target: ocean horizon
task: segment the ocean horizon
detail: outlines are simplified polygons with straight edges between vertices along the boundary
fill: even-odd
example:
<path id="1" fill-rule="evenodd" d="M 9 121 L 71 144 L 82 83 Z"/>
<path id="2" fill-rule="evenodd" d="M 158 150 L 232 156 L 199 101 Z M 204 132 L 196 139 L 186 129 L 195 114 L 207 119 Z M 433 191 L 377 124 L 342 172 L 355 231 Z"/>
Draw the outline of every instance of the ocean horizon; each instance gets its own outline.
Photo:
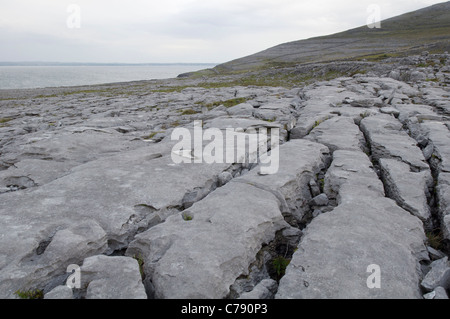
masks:
<path id="1" fill-rule="evenodd" d="M 192 72 L 213 67 L 218 64 L 206 63 L 150 63 L 136 64 L 114 63 L 67 63 L 45 62 L 0 62 L 0 89 L 25 89 L 87 85 L 159 79 L 175 78 L 180 74 L 188 72 Z"/>

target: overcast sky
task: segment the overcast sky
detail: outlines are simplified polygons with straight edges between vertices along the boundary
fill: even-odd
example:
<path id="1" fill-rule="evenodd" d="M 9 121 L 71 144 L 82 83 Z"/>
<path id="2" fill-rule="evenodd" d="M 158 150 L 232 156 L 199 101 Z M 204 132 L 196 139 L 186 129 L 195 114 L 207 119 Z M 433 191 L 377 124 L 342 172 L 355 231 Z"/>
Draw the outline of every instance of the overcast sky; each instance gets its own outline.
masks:
<path id="1" fill-rule="evenodd" d="M 444 1 L 422 0 L 333 0 L 167 0 L 0 0 L 0 61 L 34 61 L 128 63 L 168 62 L 219 63 L 252 54 L 281 43 L 334 33 L 365 25 L 370 14 L 366 10 L 370 4 L 378 4 L 382 20 Z"/>

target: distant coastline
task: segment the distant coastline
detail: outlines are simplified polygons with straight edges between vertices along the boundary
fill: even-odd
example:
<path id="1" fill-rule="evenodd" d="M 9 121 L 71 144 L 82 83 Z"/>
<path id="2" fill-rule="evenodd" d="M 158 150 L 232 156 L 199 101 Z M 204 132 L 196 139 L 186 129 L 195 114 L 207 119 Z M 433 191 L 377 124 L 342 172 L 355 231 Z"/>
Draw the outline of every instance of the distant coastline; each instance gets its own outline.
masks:
<path id="1" fill-rule="evenodd" d="M 0 62 L 0 89 L 20 89 L 88 85 L 92 85 L 108 83 L 126 82 L 146 80 L 175 78 L 179 75 L 204 69 L 213 68 L 217 64 L 195 63 L 158 63 L 136 64 L 110 63 L 66 63 L 44 62 Z"/>
<path id="2" fill-rule="evenodd" d="M 0 61 L 0 66 L 166 66 L 181 65 L 185 66 L 196 65 L 204 65 L 206 66 L 217 65 L 220 63 L 99 63 L 91 62 L 93 63 L 77 62 L 52 62 L 30 61 L 6 62 Z"/>

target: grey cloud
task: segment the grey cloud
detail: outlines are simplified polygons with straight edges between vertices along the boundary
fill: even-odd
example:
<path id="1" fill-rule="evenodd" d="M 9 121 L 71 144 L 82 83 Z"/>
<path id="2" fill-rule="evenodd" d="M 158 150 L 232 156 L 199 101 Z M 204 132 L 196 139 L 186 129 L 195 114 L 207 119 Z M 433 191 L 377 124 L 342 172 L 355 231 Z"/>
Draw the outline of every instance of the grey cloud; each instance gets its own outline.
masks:
<path id="1" fill-rule="evenodd" d="M 0 53 L 0 60 L 35 60 L 84 61 L 101 62 L 106 60 L 120 62 L 188 62 L 193 61 L 222 62 L 259 51 L 280 43 L 342 31 L 365 24 L 367 15 L 366 9 L 371 0 L 356 1 L 342 0 L 338 2 L 321 0 L 310 2 L 295 0 L 193 0 L 189 1 L 175 0 L 166 0 L 167 8 L 152 1 L 135 0 L 129 3 L 119 0 L 109 1 L 65 0 L 57 5 L 48 0 L 42 2 L 48 10 L 30 15 L 31 8 L 21 12 L 19 3 L 32 3 L 24 0 L 16 0 L 15 4 L 0 2 L 0 12 L 5 8 L 10 18 L 0 21 L 0 39 L 2 46 Z M 410 0 L 396 1 L 380 0 L 383 18 L 414 10 L 440 1 L 428 0 Z M 82 10 L 82 26 L 80 30 L 68 30 L 65 26 L 66 13 L 65 5 L 79 2 Z"/>

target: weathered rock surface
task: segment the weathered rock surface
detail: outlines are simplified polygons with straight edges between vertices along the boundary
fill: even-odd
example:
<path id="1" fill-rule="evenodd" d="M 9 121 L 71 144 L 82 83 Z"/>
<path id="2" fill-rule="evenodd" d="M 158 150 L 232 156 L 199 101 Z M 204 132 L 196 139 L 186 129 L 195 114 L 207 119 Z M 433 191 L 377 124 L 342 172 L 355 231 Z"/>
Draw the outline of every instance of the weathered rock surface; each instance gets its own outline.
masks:
<path id="1" fill-rule="evenodd" d="M 49 292 L 45 294 L 44 299 L 74 299 L 72 288 L 71 288 L 67 286 L 58 286 Z"/>
<path id="2" fill-rule="evenodd" d="M 364 137 L 358 127 L 350 117 L 335 117 L 321 123 L 311 131 L 309 135 L 305 138 L 324 144 L 333 152 L 338 149 L 356 150 L 360 150 L 364 149 L 365 145 Z"/>
<path id="3" fill-rule="evenodd" d="M 425 122 L 420 125 L 426 133 L 429 139 L 434 147 L 434 158 L 437 163 L 438 169 L 443 172 L 450 172 L 450 151 L 448 146 L 450 142 L 450 132 L 448 127 L 444 123 L 440 122 L 430 121 Z"/>
<path id="4" fill-rule="evenodd" d="M 165 223 L 155 226 L 151 230 L 138 235 L 128 248 L 127 255 L 134 255 L 143 257 L 146 276 L 145 284 L 148 291 L 153 289 L 156 298 L 224 298 L 228 293 L 229 287 L 239 275 L 246 273 L 262 244 L 271 241 L 276 231 L 285 226 L 276 197 L 266 191 L 245 184 L 230 182 L 200 202 L 193 205 L 188 211 L 168 218 Z M 238 195 L 245 193 L 245 197 Z"/>
<path id="5" fill-rule="evenodd" d="M 328 149 L 322 145 L 305 141 L 297 141 L 281 146 L 280 167 L 278 173 L 271 175 L 260 175 L 254 170 L 244 176 L 235 179 L 180 214 L 168 218 L 166 222 L 136 236 L 136 240 L 129 245 L 127 255 L 143 256 L 147 277 L 145 281 L 148 291 L 154 290 L 156 298 L 225 298 L 229 292 L 229 288 L 239 276 L 248 274 L 250 265 L 256 260 L 256 256 L 263 244 L 267 244 L 274 239 L 276 232 L 289 226 L 284 219 L 282 213 L 301 214 L 302 190 L 307 184 L 314 170 L 319 170 L 324 161 Z M 306 153 L 310 156 L 299 156 Z"/>
<path id="6" fill-rule="evenodd" d="M 5 222 L 2 227 L 3 241 L 1 266 L 5 267 L 0 274 L 0 287 L 2 292 L 13 292 L 29 282 L 35 272 L 39 270 L 39 284 L 48 281 L 55 275 L 53 271 L 64 273 L 68 264 L 80 262 L 90 255 L 109 253 L 127 246 L 131 236 L 161 222 L 168 216 L 178 211 L 177 207 L 182 207 L 187 195 L 196 194 L 206 188 L 210 192 L 217 183 L 217 175 L 230 168 L 231 164 L 199 165 L 192 165 L 190 169 L 185 169 L 187 164 L 173 164 L 171 157 L 171 144 L 153 144 L 143 148 L 106 159 L 90 162 L 73 169 L 72 173 L 36 189 L 27 189 L 25 199 L 20 191 L 3 194 L 0 209 Z M 18 269 L 22 269 L 18 278 L 12 283 L 10 276 Z M 13 230 L 22 225 L 28 225 L 22 232 Z M 40 252 L 40 246 L 49 246 Z M 54 246 L 59 250 L 54 254 Z M 77 229 L 73 234 L 72 228 Z"/>
<path id="7" fill-rule="evenodd" d="M 448 256 L 450 244 L 450 161 L 448 57 L 430 54 L 399 59 L 391 58 L 389 63 L 349 62 L 289 67 L 250 74 L 263 77 L 265 81 L 278 74 L 297 76 L 307 69 L 322 77 L 341 69 L 341 77 L 307 84 L 291 83 L 290 87 L 267 86 L 231 86 L 244 75 L 217 76 L 211 86 L 202 77 L 72 88 L 57 88 L 0 92 L 0 298 L 17 298 L 16 291 L 42 290 L 46 298 L 417 298 L 444 298 L 448 292 L 447 269 L 436 265 Z M 183 150 L 172 150 L 178 140 L 171 140 L 177 127 L 195 137 L 195 127 L 222 135 L 208 136 L 200 143 L 191 140 Z M 81 265 L 82 291 L 73 291 L 65 285 L 67 266 Z M 206 159 L 223 159 L 220 147 L 212 150 L 211 145 L 221 139 L 224 153 L 233 155 L 230 160 L 207 163 Z M 373 265 L 379 266 L 381 288 L 369 288 L 374 281 Z M 424 232 L 438 234 L 438 245 L 425 237 Z M 268 132 L 268 141 L 258 140 L 257 132 Z M 233 142 L 243 139 L 243 150 Z M 273 173 L 266 161 L 272 156 Z M 176 163 L 175 159 L 199 163 Z M 432 63 L 434 67 L 418 66 Z"/>
<path id="8" fill-rule="evenodd" d="M 126 257 L 110 257 L 101 255 L 90 257 L 85 259 L 81 268 L 81 284 L 83 287 L 87 286 L 86 299 L 147 299 L 140 272 L 138 262 L 132 258 Z"/>
<path id="9" fill-rule="evenodd" d="M 277 283 L 275 280 L 271 279 L 264 279 L 250 292 L 244 293 L 241 295 L 239 299 L 271 299 L 271 298 L 275 293 L 277 289 Z"/>
<path id="10" fill-rule="evenodd" d="M 448 261 L 448 256 L 443 258 L 435 261 L 431 263 L 431 269 L 424 278 L 421 283 L 421 287 L 427 291 L 431 291 L 438 287 L 442 287 L 445 289 L 450 289 L 450 265 Z"/>
<path id="11" fill-rule="evenodd" d="M 359 151 L 336 151 L 333 155 L 333 161 L 325 176 L 325 181 L 324 190 L 328 197 L 336 199 L 338 204 L 353 202 L 363 201 L 367 198 L 380 198 L 385 196 L 382 182 L 378 179 L 371 163 L 367 155 Z"/>
<path id="12" fill-rule="evenodd" d="M 441 300 L 445 300 L 449 299 L 449 298 L 445 289 L 446 288 L 440 287 L 436 287 L 433 291 L 429 293 L 424 295 L 424 299 L 432 299 Z"/>
<path id="13" fill-rule="evenodd" d="M 429 197 L 429 188 L 431 188 L 433 184 L 433 180 L 429 171 L 411 172 L 408 164 L 392 159 L 381 158 L 380 163 L 382 178 L 385 184 L 385 188 L 389 197 L 393 199 L 403 208 L 419 218 L 424 222 L 427 222 L 431 216 L 430 208 L 427 201 L 427 194 Z M 411 185 L 415 185 L 415 187 L 411 187 Z"/>
<path id="14" fill-rule="evenodd" d="M 392 116 L 386 115 L 382 115 L 372 116 L 365 118 L 361 121 L 361 128 L 370 144 L 373 158 L 377 160 L 381 158 L 397 158 L 410 165 L 410 167 L 416 171 L 429 170 L 429 167 L 421 151 L 417 146 L 417 142 L 404 131 L 402 129 L 402 124 Z"/>
<path id="15" fill-rule="evenodd" d="M 439 205 L 439 213 L 441 221 L 441 226 L 443 234 L 445 238 L 450 240 L 450 173 L 440 173 L 438 180 L 437 193 Z"/>
<path id="16" fill-rule="evenodd" d="M 330 213 L 318 215 L 306 229 L 303 237 L 286 271 L 286 275 L 281 279 L 276 298 L 419 298 L 419 262 L 425 250 L 423 229 L 419 220 L 400 208 L 391 200 L 384 197 L 381 183 L 373 170 L 369 158 L 356 160 L 358 156 L 363 157 L 364 153 L 348 151 L 336 151 L 334 155 L 335 159 L 327 173 L 327 188 L 339 195 L 339 205 Z M 381 268 L 382 284 L 381 289 L 369 289 L 367 282 L 368 275 L 367 268 L 374 264 Z"/>

